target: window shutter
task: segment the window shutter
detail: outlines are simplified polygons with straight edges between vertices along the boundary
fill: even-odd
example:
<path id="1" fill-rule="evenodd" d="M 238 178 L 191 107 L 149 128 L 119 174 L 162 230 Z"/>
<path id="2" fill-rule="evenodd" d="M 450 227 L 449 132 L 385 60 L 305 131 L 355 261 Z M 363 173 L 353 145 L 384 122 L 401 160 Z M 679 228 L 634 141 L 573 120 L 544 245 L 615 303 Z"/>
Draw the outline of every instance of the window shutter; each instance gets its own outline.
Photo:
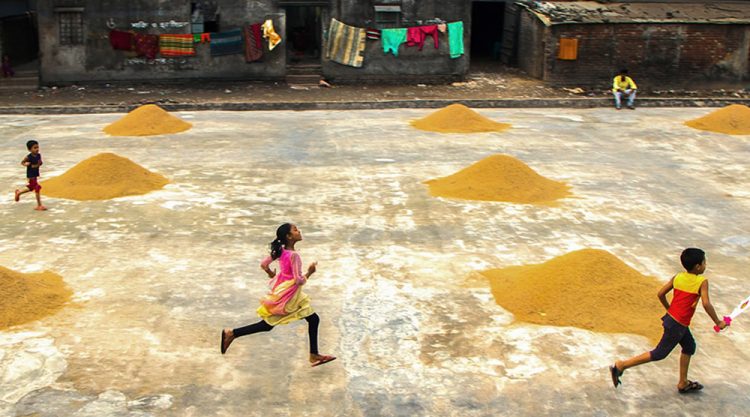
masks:
<path id="1" fill-rule="evenodd" d="M 563 60 L 577 60 L 578 44 L 578 38 L 560 38 L 559 43 L 558 59 Z"/>

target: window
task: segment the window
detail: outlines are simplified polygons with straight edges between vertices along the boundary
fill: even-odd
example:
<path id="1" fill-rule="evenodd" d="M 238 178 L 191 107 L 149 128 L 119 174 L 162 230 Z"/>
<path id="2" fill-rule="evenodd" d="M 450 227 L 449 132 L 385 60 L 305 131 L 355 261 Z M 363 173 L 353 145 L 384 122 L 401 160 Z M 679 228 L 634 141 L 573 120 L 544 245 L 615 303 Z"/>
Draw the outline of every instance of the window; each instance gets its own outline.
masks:
<path id="1" fill-rule="evenodd" d="M 400 26 L 401 12 L 401 7 L 398 5 L 374 5 L 375 13 L 375 22 L 378 28 L 397 28 Z"/>
<path id="2" fill-rule="evenodd" d="M 563 60 L 577 60 L 578 38 L 560 38 L 558 55 L 558 59 Z"/>
<path id="3" fill-rule="evenodd" d="M 191 32 L 194 33 L 215 32 L 219 32 L 219 9 L 215 1 L 207 1 L 203 0 L 196 2 L 191 2 Z"/>
<path id="4" fill-rule="evenodd" d="M 202 10 L 196 2 L 191 2 L 191 33 L 204 33 L 204 19 Z"/>
<path id="5" fill-rule="evenodd" d="M 83 11 L 83 9 L 75 7 L 65 8 L 55 8 L 58 18 L 60 45 L 79 45 L 84 44 Z"/>

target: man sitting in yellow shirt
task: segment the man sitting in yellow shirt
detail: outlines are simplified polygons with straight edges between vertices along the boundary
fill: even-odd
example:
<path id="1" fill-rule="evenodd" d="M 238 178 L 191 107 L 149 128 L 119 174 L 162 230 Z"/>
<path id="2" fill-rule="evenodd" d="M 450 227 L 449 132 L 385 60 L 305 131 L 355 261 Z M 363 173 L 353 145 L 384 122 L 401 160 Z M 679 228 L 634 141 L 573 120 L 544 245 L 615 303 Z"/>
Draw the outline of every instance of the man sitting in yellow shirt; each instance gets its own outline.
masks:
<path id="1" fill-rule="evenodd" d="M 621 103 L 622 95 L 625 94 L 628 100 L 627 105 L 628 109 L 634 110 L 634 99 L 635 101 L 637 87 L 635 83 L 628 75 L 628 69 L 623 69 L 619 71 L 618 75 L 614 77 L 612 91 L 614 96 L 616 109 L 621 110 Z"/>

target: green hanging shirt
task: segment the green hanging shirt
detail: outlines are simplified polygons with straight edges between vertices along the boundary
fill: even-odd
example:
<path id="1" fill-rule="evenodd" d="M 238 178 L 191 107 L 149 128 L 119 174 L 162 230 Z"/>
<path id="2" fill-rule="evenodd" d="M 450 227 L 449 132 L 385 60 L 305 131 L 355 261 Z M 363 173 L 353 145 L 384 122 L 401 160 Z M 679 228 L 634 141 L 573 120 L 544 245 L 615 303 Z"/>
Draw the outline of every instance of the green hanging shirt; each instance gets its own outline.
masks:
<path id="1" fill-rule="evenodd" d="M 462 20 L 457 22 L 452 22 L 447 24 L 449 41 L 449 49 L 451 58 L 457 58 L 464 54 L 464 43 L 463 34 L 464 30 Z"/>

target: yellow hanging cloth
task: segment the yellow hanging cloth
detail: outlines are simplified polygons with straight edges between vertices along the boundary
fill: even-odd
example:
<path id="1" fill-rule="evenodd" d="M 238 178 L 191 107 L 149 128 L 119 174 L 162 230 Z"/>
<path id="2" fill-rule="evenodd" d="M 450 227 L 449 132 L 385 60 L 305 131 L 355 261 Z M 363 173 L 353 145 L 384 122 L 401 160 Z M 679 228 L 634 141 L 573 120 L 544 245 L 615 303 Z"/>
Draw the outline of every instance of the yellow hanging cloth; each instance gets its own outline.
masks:
<path id="1" fill-rule="evenodd" d="M 273 25 L 273 21 L 269 19 L 264 22 L 262 26 L 263 32 L 263 37 L 269 40 L 269 50 L 273 50 L 281 41 L 281 36 L 276 33 Z"/>

